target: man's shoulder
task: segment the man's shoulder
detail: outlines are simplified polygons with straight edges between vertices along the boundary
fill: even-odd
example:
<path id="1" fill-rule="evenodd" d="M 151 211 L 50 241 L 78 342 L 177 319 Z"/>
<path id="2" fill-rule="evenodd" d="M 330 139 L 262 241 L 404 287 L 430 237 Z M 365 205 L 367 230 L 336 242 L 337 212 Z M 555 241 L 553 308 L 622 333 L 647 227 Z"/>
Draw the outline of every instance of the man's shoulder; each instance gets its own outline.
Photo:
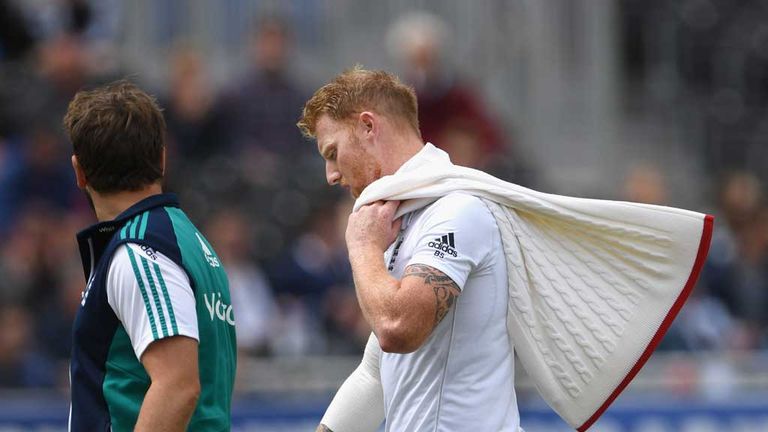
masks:
<path id="1" fill-rule="evenodd" d="M 458 191 L 446 195 L 437 200 L 426 209 L 426 212 L 438 216 L 442 216 L 450 218 L 467 218 L 474 219 L 478 222 L 486 220 L 490 221 L 491 215 L 484 202 L 478 197 L 466 192 Z"/>
<path id="2" fill-rule="evenodd" d="M 135 242 L 125 242 L 118 245 L 110 257 L 107 269 L 107 277 L 108 285 L 116 285 L 121 286 L 125 284 L 132 284 L 136 282 L 137 277 L 147 271 L 146 268 L 158 269 L 162 269 L 163 272 L 174 271 L 182 271 L 181 267 L 160 251 L 145 243 Z"/>
<path id="3" fill-rule="evenodd" d="M 127 241 L 118 245 L 113 252 L 110 265 L 130 265 L 131 260 L 138 260 L 141 258 L 147 259 L 153 262 L 157 262 L 159 257 L 164 255 L 155 248 L 143 242 L 133 241 Z"/>

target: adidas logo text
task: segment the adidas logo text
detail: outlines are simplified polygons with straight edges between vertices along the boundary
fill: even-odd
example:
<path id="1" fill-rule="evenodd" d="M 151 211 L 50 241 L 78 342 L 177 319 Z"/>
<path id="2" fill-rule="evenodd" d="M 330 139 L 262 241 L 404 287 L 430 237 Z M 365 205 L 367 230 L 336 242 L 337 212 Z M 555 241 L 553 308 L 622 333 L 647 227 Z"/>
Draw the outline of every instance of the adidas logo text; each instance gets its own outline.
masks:
<path id="1" fill-rule="evenodd" d="M 428 247 L 436 249 L 435 255 L 442 258 L 446 254 L 457 257 L 457 252 L 455 248 L 454 233 L 449 233 L 428 243 Z"/>

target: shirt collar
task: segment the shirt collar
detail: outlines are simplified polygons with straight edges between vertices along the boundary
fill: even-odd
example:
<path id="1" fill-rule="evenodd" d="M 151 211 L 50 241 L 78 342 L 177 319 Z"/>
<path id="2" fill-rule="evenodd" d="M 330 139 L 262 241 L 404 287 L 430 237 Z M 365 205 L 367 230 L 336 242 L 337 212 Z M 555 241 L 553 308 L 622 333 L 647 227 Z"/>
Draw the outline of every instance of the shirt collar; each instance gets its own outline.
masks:
<path id="1" fill-rule="evenodd" d="M 163 194 L 158 194 L 145 198 L 131 206 L 120 214 L 115 219 L 108 221 L 103 221 L 95 224 L 83 230 L 77 234 L 77 238 L 85 238 L 90 236 L 97 232 L 111 232 L 121 225 L 127 220 L 152 208 L 164 206 L 179 207 L 178 199 L 174 193 L 165 193 Z"/>

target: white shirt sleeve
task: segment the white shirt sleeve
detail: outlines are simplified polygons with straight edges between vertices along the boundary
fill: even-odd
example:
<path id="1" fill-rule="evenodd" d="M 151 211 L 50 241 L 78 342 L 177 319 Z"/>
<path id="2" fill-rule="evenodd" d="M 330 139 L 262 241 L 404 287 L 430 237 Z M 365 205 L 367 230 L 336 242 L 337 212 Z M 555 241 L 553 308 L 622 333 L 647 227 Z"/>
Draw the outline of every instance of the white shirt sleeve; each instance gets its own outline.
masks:
<path id="1" fill-rule="evenodd" d="M 417 232 L 418 239 L 411 259 L 407 265 L 420 264 L 427 265 L 440 271 L 452 279 L 461 290 L 463 288 L 470 273 L 480 267 L 489 255 L 494 244 L 494 235 L 498 235 L 498 229 L 491 213 L 479 198 L 461 193 L 453 193 L 440 199 L 426 210 Z"/>
<path id="2" fill-rule="evenodd" d="M 133 243 L 128 243 L 118 247 L 112 258 L 107 276 L 107 300 L 125 329 L 131 341 L 137 359 L 141 359 L 141 356 L 150 343 L 163 338 L 180 335 L 187 336 L 199 341 L 195 299 L 188 275 L 181 267 L 169 258 L 151 248 Z"/>

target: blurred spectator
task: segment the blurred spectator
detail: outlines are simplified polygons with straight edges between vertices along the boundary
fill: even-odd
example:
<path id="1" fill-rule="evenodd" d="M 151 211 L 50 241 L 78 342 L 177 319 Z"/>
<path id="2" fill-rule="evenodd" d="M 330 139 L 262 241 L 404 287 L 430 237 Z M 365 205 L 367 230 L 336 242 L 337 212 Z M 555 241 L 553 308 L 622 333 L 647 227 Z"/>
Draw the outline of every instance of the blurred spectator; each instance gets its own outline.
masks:
<path id="1" fill-rule="evenodd" d="M 33 342 L 34 329 L 31 317 L 28 311 L 19 305 L 13 304 L 0 304 L 0 387 L 15 388 L 50 386 L 54 384 L 53 370 L 50 363 L 36 352 Z"/>
<path id="2" fill-rule="evenodd" d="M 213 216 L 208 224 L 207 233 L 227 271 L 235 316 L 238 328 L 237 335 L 238 350 L 247 354 L 268 354 L 271 349 L 271 339 L 275 336 L 273 325 L 277 320 L 277 309 L 271 288 L 264 274 L 255 263 L 252 255 L 253 239 L 252 225 L 241 211 L 232 208 L 222 210 Z"/>
<path id="3" fill-rule="evenodd" d="M 47 130 L 61 137 L 60 126 L 61 119 L 72 96 L 81 88 L 107 79 L 106 74 L 112 72 L 100 66 L 105 62 L 96 60 L 93 53 L 80 36 L 64 33 L 41 42 L 36 49 L 34 58 L 27 62 L 16 64 L 3 64 L 0 68 L 0 77 L 3 83 L 0 87 L 0 132 L 8 137 L 14 137 L 20 134 L 31 134 L 30 127 L 40 129 L 41 125 Z"/>
<path id="4" fill-rule="evenodd" d="M 50 266 L 46 259 L 46 250 L 53 241 L 52 233 L 56 231 L 55 224 L 52 220 L 54 211 L 47 207 L 35 205 L 22 209 L 17 222 L 10 231 L 8 237 L 0 246 L 0 278 L 3 282 L 1 295 L 3 300 L 24 305 L 31 308 L 37 306 L 43 301 L 51 297 L 39 296 L 52 288 L 52 281 L 54 277 L 51 272 L 55 267 Z"/>
<path id="5" fill-rule="evenodd" d="M 758 345 L 766 330 L 766 311 L 768 306 L 768 212 L 763 207 L 762 187 L 758 179 L 752 174 L 742 172 L 728 175 L 722 183 L 720 191 L 720 223 L 714 233 L 707 262 L 703 270 L 699 286 L 709 294 L 723 303 L 731 314 L 742 324 L 737 335 L 733 336 L 731 342 L 742 348 L 752 348 Z"/>
<path id="6" fill-rule="evenodd" d="M 64 263 L 57 269 L 55 283 L 56 288 L 45 301 L 41 301 L 42 305 L 37 318 L 37 333 L 42 353 L 52 360 L 67 363 L 59 369 L 65 376 L 68 372 L 68 364 L 71 352 L 72 327 L 82 296 L 86 284 L 81 267 L 75 260 L 71 259 Z"/>
<path id="7" fill-rule="evenodd" d="M 248 215 L 259 225 L 257 235 L 261 244 L 257 254 L 261 259 L 270 260 L 281 254 L 287 245 L 293 242 L 313 206 L 322 199 L 322 194 L 314 192 L 323 185 L 320 169 L 313 169 L 323 161 L 316 155 L 315 147 L 303 138 L 295 125 L 307 96 L 300 83 L 292 76 L 294 51 L 292 30 L 287 22 L 277 16 L 265 16 L 257 22 L 255 32 L 249 41 L 250 64 L 243 76 L 225 89 L 221 104 L 232 155 L 229 177 L 221 173 L 211 173 L 215 181 L 243 186 L 235 198 L 248 197 Z M 211 171 L 221 171 L 218 165 L 213 165 Z M 220 165 L 228 163 L 214 159 Z"/>
<path id="8" fill-rule="evenodd" d="M 664 177 L 658 167 L 648 164 L 634 164 L 629 170 L 624 182 L 623 189 L 623 199 L 629 201 L 650 204 L 663 205 L 667 204 L 668 197 L 667 194 L 668 187 Z"/>
<path id="9" fill-rule="evenodd" d="M 79 213 L 75 212 L 65 213 L 37 203 L 26 207 L 21 212 L 16 224 L 10 231 L 8 236 L 0 246 L 0 285 L 0 302 L 11 302 L 25 305 L 35 312 L 37 318 L 43 309 L 49 309 L 51 304 L 59 301 L 63 272 L 77 256 L 77 251 L 73 244 L 72 239 L 75 235 L 79 221 Z"/>
<path id="10" fill-rule="evenodd" d="M 456 72 L 448 66 L 447 51 L 448 27 L 439 17 L 425 12 L 416 12 L 402 16 L 390 28 L 387 39 L 390 51 L 405 68 L 405 79 L 415 87 L 419 103 L 419 124 L 423 139 L 447 151 L 455 162 L 481 168 L 492 162 L 493 157 L 505 153 L 508 149 L 500 127 L 492 118 L 478 96 L 480 92 L 459 78 Z"/>
<path id="11" fill-rule="evenodd" d="M 170 158 L 180 165 L 189 164 L 197 165 L 207 158 L 211 158 L 225 152 L 229 143 L 224 133 L 224 119 L 216 105 L 215 97 L 206 66 L 198 52 L 187 48 L 180 48 L 172 55 L 170 63 L 170 81 L 167 101 L 163 103 L 168 130 L 170 148 L 177 153 L 177 157 Z M 171 169 L 172 176 L 175 171 Z"/>
<path id="12" fill-rule="evenodd" d="M 454 124 L 449 124 L 444 127 L 439 138 L 441 148 L 449 153 L 452 163 L 459 165 L 473 167 L 483 167 L 488 163 L 485 155 L 477 149 L 482 147 L 482 136 L 476 128 L 466 123 L 457 122 Z"/>
<path id="13" fill-rule="evenodd" d="M 47 103 L 45 108 L 57 117 L 66 111 L 66 107 L 74 94 L 85 85 L 93 83 L 93 63 L 87 46 L 81 37 L 77 35 L 64 33 L 45 41 L 40 47 L 38 63 L 38 70 L 48 87 L 43 89 L 50 98 Z"/>
<path id="14" fill-rule="evenodd" d="M 733 348 L 739 348 L 734 338 L 739 330 L 730 314 L 721 301 L 694 289 L 686 304 L 673 324 L 662 345 L 662 349 L 686 350 L 691 351 L 714 350 L 725 350 Z"/>
<path id="15" fill-rule="evenodd" d="M 330 288 L 325 298 L 324 306 L 325 320 L 325 327 L 327 339 L 327 346 L 326 353 L 337 355 L 361 353 L 371 332 L 371 328 L 363 316 L 354 289 L 354 285 L 350 283 L 337 285 Z"/>
<path id="16" fill-rule="evenodd" d="M 352 209 L 352 200 L 345 198 L 337 202 L 331 214 L 334 220 L 333 232 L 335 237 L 334 258 L 337 262 L 338 271 L 336 283 L 330 287 L 324 299 L 323 310 L 325 323 L 324 327 L 327 333 L 327 352 L 334 354 L 345 354 L 360 353 L 370 335 L 371 329 L 362 314 L 357 298 L 348 259 L 345 237 L 347 222 Z"/>
<path id="17" fill-rule="evenodd" d="M 66 381 L 72 340 L 71 329 L 86 283 L 78 256 L 77 246 L 73 240 L 80 228 L 93 223 L 93 214 L 89 211 L 83 210 L 66 213 L 56 213 L 43 218 L 32 213 L 25 215 L 24 220 L 42 219 L 37 224 L 40 235 L 30 235 L 33 231 L 25 230 L 24 237 L 35 245 L 36 263 L 35 272 L 47 276 L 39 282 L 33 294 L 31 310 L 35 311 L 35 319 L 40 352 L 56 363 L 60 383 Z"/>
<path id="18" fill-rule="evenodd" d="M 43 125 L 31 128 L 20 144 L 23 146 L 20 163 L 13 178 L 9 180 L 8 185 L 14 193 L 13 201 L 17 207 L 23 207 L 30 203 L 38 202 L 55 209 L 64 210 L 74 207 L 74 203 L 81 199 L 82 195 L 76 187 L 73 171 L 68 157 L 70 153 L 62 137 L 51 128 Z"/>
<path id="19" fill-rule="evenodd" d="M 0 246 L 0 304 L 11 303 L 19 303 L 25 305 L 32 295 L 36 268 L 36 264 L 38 260 L 34 242 L 26 236 L 22 229 L 15 229 L 9 233 Z"/>
<path id="20" fill-rule="evenodd" d="M 720 210 L 726 224 L 727 229 L 736 235 L 748 226 L 750 222 L 759 211 L 764 199 L 761 182 L 754 174 L 747 172 L 735 172 L 725 176 L 724 180 L 720 186 L 719 197 Z"/>
<path id="21" fill-rule="evenodd" d="M 260 20 L 250 46 L 253 64 L 244 77 L 228 89 L 225 100 L 226 117 L 229 121 L 233 143 L 237 152 L 243 155 L 252 169 L 264 169 L 271 171 L 275 169 L 274 159 L 286 158 L 312 150 L 306 144 L 295 126 L 300 111 L 306 98 L 306 94 L 290 73 L 290 62 L 293 55 L 292 33 L 285 21 L 275 17 L 268 17 Z"/>
<path id="22" fill-rule="evenodd" d="M 354 295 L 353 287 L 344 238 L 344 231 L 350 208 L 350 204 L 345 201 L 338 204 L 333 204 L 320 208 L 310 219 L 308 229 L 293 243 L 289 249 L 270 266 L 269 273 L 270 279 L 276 290 L 280 306 L 287 321 L 283 323 L 287 328 L 300 330 L 304 336 L 296 339 L 304 341 L 304 346 L 291 346 L 291 349 L 299 349 L 303 352 L 322 352 L 328 349 L 320 331 L 324 322 L 338 336 L 354 339 L 357 322 L 353 317 L 348 317 L 350 304 L 341 299 Z M 334 341 L 334 345 L 343 345 L 342 341 Z"/>

